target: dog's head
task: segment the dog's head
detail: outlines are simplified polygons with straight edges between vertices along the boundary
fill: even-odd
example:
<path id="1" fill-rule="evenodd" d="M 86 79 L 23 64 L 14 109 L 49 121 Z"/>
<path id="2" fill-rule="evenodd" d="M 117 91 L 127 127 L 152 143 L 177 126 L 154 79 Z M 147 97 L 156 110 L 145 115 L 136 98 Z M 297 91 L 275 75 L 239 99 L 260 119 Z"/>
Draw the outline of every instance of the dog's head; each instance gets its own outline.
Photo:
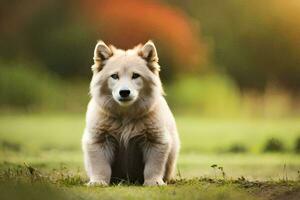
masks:
<path id="1" fill-rule="evenodd" d="M 159 74 L 160 67 L 158 64 L 158 55 L 155 46 L 152 41 L 148 41 L 145 45 L 139 45 L 132 49 L 126 51 L 118 49 L 111 45 L 107 46 L 104 42 L 99 41 L 96 46 L 94 52 L 94 65 L 92 66 L 93 76 L 90 87 L 90 93 L 100 107 L 109 112 L 113 111 L 115 114 L 121 111 L 135 111 L 139 110 L 144 112 L 154 104 L 154 100 L 157 96 L 162 94 L 162 89 Z"/>

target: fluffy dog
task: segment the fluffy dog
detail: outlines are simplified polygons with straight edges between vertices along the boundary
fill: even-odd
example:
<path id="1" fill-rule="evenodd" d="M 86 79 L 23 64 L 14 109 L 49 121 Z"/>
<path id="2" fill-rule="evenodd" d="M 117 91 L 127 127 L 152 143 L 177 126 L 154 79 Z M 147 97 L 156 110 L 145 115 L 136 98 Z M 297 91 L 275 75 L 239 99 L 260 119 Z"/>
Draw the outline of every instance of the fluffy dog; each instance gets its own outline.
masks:
<path id="1" fill-rule="evenodd" d="M 129 50 L 116 49 L 113 45 L 107 46 L 104 42 L 99 41 L 96 46 L 94 52 L 94 65 L 92 66 L 93 76 L 90 85 L 90 89 L 91 99 L 88 105 L 86 117 L 86 126 L 82 141 L 84 156 L 85 167 L 90 180 L 88 185 L 105 185 L 121 181 L 140 183 L 147 186 L 164 185 L 172 178 L 174 172 L 180 145 L 176 126 L 174 118 L 163 96 L 163 91 L 161 82 L 159 76 L 160 67 L 158 63 L 158 56 L 155 46 L 152 41 L 148 41 L 145 45 L 141 45 Z"/>

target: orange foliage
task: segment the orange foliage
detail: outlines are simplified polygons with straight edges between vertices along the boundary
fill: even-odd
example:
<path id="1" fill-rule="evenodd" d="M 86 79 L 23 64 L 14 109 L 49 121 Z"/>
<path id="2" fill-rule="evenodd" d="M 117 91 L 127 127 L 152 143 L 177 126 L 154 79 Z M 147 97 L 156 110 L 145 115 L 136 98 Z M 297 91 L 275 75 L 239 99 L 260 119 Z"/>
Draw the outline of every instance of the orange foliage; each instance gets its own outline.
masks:
<path id="1" fill-rule="evenodd" d="M 139 43 L 147 41 L 149 39 L 153 39 L 159 46 L 164 48 L 164 53 L 176 63 L 178 63 L 177 67 L 185 63 L 183 70 L 188 70 L 195 71 L 195 65 L 204 60 L 205 56 L 204 46 L 202 42 L 200 42 L 197 34 L 189 19 L 182 11 L 163 4 L 157 1 L 141 0 L 82 0 L 81 3 L 90 22 L 101 34 L 102 39 L 119 47 L 124 48 L 130 48 Z"/>
<path id="2" fill-rule="evenodd" d="M 279 26 L 280 31 L 282 32 L 285 37 L 289 40 L 292 45 L 300 49 L 300 14 L 299 16 L 300 8 L 300 2 L 297 0 L 292 0 L 288 1 L 282 0 L 274 0 L 272 6 L 274 10 L 274 20 Z"/>

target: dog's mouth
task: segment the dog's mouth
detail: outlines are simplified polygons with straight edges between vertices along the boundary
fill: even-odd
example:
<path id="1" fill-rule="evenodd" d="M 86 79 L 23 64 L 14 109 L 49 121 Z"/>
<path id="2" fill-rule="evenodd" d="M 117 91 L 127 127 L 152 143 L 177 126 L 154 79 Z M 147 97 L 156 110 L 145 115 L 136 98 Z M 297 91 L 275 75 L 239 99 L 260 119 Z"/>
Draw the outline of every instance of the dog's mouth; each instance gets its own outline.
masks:
<path id="1" fill-rule="evenodd" d="M 119 98 L 118 100 L 121 102 L 127 102 L 132 101 L 132 98 L 127 97 L 125 98 Z"/>
<path id="2" fill-rule="evenodd" d="M 118 102 L 120 106 L 129 106 L 133 104 L 134 100 L 135 99 L 128 97 L 124 98 L 120 97 L 122 98 L 118 98 Z"/>

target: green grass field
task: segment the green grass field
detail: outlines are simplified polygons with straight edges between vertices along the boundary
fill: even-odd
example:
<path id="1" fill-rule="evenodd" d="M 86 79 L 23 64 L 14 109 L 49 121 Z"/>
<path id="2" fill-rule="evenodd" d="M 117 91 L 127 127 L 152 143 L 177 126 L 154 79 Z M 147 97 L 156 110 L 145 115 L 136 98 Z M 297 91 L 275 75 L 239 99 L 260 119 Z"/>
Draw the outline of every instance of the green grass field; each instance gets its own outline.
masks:
<path id="1" fill-rule="evenodd" d="M 176 116 L 182 144 L 181 153 L 179 159 L 177 181 L 165 187 L 146 188 L 139 186 L 132 186 L 124 185 L 105 188 L 87 188 L 84 184 L 87 180 L 83 168 L 80 140 L 84 126 L 84 114 L 13 114 L 0 116 L 0 199 L 18 199 L 24 193 L 28 194 L 28 199 L 38 199 L 38 195 L 46 196 L 50 199 L 56 198 L 69 199 L 110 199 L 114 198 L 121 199 L 181 199 L 185 198 L 192 199 L 264 199 L 297 199 L 300 194 L 299 182 L 300 178 L 300 156 L 293 151 L 296 138 L 300 136 L 300 119 L 274 119 L 270 120 L 262 119 L 205 119 L 196 117 Z M 262 153 L 266 141 L 272 137 L 277 138 L 284 143 L 284 152 L 278 153 Z M 234 144 L 244 147 L 244 153 L 232 153 L 228 151 Z M 214 163 L 223 167 L 225 177 L 220 170 L 211 167 Z M 10 192 L 9 185 L 17 186 L 19 193 Z M 50 189 L 54 191 L 51 195 L 46 195 Z"/>

